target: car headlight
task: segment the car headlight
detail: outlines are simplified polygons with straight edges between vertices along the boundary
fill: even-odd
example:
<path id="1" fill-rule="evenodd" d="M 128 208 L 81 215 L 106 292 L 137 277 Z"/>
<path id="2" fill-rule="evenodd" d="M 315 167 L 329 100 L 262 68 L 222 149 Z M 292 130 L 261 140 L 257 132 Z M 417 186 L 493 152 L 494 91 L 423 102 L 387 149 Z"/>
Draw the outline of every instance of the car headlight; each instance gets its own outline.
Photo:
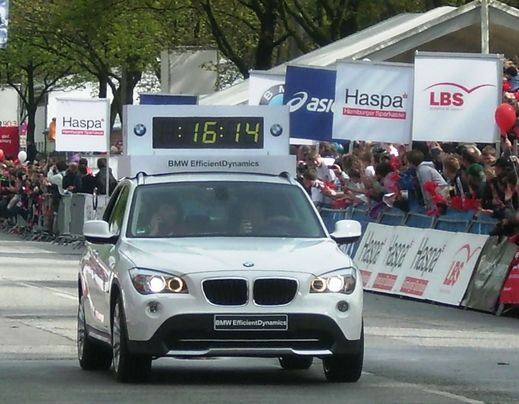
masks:
<path id="1" fill-rule="evenodd" d="M 129 271 L 132 282 L 135 288 L 139 293 L 147 295 L 148 294 L 169 293 L 173 294 L 188 293 L 188 289 L 184 280 L 177 276 L 157 271 L 148 270 L 146 269 L 134 268 Z"/>
<path id="2" fill-rule="evenodd" d="M 310 293 L 340 293 L 351 294 L 355 289 L 357 278 L 357 273 L 355 268 L 345 268 L 340 270 L 334 271 L 332 273 L 324 274 L 313 279 L 310 286 Z"/>

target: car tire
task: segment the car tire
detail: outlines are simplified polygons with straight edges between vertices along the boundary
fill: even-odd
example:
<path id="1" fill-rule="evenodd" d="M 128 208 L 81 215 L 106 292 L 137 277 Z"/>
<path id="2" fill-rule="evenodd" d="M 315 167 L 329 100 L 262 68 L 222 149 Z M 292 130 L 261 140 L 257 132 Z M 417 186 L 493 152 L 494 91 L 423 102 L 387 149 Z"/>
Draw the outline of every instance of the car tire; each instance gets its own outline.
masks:
<path id="1" fill-rule="evenodd" d="M 364 346 L 364 330 L 362 329 L 360 341 L 359 339 L 355 353 L 349 354 L 338 354 L 323 358 L 323 367 L 326 378 L 328 382 L 343 383 L 350 383 L 357 382 L 361 375 L 363 366 Z"/>
<path id="2" fill-rule="evenodd" d="M 283 356 L 279 358 L 279 363 L 282 368 L 286 370 L 305 370 L 310 368 L 313 362 L 313 356 L 306 356 L 286 355 L 288 356 Z"/>
<path id="3" fill-rule="evenodd" d="M 103 346 L 102 343 L 97 341 L 88 335 L 84 310 L 84 303 L 82 297 L 78 306 L 77 327 L 77 350 L 80 367 L 85 370 L 106 370 L 110 368 L 112 361 L 112 353 L 108 346 Z"/>
<path id="4" fill-rule="evenodd" d="M 116 300 L 113 310 L 112 317 L 112 344 L 113 366 L 116 380 L 120 382 L 134 382 L 145 381 L 149 376 L 151 369 L 151 357 L 144 355 L 137 355 L 130 352 L 128 348 L 128 338 L 125 315 L 121 297 L 119 296 Z"/>

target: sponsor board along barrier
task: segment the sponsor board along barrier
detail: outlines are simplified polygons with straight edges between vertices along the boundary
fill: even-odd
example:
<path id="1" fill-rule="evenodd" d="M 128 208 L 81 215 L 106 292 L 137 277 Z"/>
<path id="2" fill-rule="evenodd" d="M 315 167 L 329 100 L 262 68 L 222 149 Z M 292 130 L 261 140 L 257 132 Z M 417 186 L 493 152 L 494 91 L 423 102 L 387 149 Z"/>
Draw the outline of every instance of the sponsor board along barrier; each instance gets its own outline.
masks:
<path id="1" fill-rule="evenodd" d="M 457 233 L 431 229 L 419 229 L 401 226 L 391 226 L 374 223 L 369 223 L 354 257 L 355 262 L 361 271 L 365 290 L 369 290 L 439 302 L 452 305 L 460 305 L 488 236 L 465 233 Z"/>

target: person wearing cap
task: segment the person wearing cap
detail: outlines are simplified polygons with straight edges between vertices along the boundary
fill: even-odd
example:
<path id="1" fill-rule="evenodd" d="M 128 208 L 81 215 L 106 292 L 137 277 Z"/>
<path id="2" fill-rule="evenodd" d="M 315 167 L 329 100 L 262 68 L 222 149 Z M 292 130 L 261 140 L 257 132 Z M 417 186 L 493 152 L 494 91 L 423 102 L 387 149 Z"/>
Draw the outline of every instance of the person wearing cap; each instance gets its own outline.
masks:
<path id="1" fill-rule="evenodd" d="M 470 192 L 472 195 L 479 199 L 482 198 L 485 191 L 486 185 L 486 178 L 483 167 L 479 163 L 474 163 L 469 166 L 466 171 L 466 174 Z"/>

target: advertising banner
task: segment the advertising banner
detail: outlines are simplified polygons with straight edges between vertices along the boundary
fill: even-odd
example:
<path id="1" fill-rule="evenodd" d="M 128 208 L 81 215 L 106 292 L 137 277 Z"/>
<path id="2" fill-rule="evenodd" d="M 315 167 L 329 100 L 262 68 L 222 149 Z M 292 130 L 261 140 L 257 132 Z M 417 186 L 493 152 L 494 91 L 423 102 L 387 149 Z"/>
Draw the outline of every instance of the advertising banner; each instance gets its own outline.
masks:
<path id="1" fill-rule="evenodd" d="M 455 233 L 441 231 L 428 229 L 421 229 L 413 247 L 406 257 L 404 264 L 404 272 L 399 278 L 394 290 L 399 294 L 421 299 L 429 299 L 429 289 L 435 278 L 438 278 L 442 269 L 439 264 L 440 258 L 445 252 Z M 397 231 L 405 233 L 411 229 L 405 227 L 398 227 Z"/>
<path id="2" fill-rule="evenodd" d="M 267 105 L 271 106 L 279 105 L 283 105 L 285 86 L 285 75 L 281 74 L 275 74 L 259 71 L 251 71 L 249 78 L 249 105 Z"/>
<path id="3" fill-rule="evenodd" d="M 364 289 L 451 304 L 459 305 L 465 293 L 483 246 L 488 236 L 463 233 L 456 233 L 430 229 L 422 229 L 369 223 L 354 258 L 355 262 L 362 274 Z"/>
<path id="4" fill-rule="evenodd" d="M 1 126 L 0 129 L 0 149 L 3 150 L 4 154 L 7 159 L 14 159 L 18 156 L 20 144 L 19 143 L 20 136 L 18 127 L 5 127 Z"/>
<path id="5" fill-rule="evenodd" d="M 489 236 L 464 233 L 455 233 L 454 238 L 451 232 L 445 232 L 437 230 L 428 230 L 439 243 L 443 240 L 448 240 L 447 248 L 438 258 L 436 274 L 428 288 L 426 298 L 433 301 L 454 305 L 460 305 L 467 289 L 482 250 Z"/>
<path id="6" fill-rule="evenodd" d="M 388 142 L 406 144 L 410 144 L 411 134 L 413 95 L 413 65 L 390 63 L 381 63 L 344 61 L 337 63 L 337 71 L 333 125 L 333 139 L 339 139 Z"/>
<path id="7" fill-rule="evenodd" d="M 490 312 L 495 312 L 497 302 L 502 288 L 508 274 L 510 264 L 516 254 L 517 246 L 506 238 L 499 242 L 499 236 L 491 236 L 484 246 L 472 280 L 469 286 L 464 300 L 462 305 L 470 308 Z"/>
<path id="8" fill-rule="evenodd" d="M 368 289 L 390 293 L 401 293 L 401 286 L 409 268 L 413 265 L 414 257 L 418 255 L 421 240 L 423 236 L 423 231 L 417 228 L 385 226 L 386 231 L 391 231 L 388 241 L 388 247 L 382 258 L 381 265 L 377 268 L 378 273 L 372 275 L 372 283 L 368 285 Z M 408 288 L 403 292 L 418 298 L 422 298 L 423 294 L 417 292 L 422 290 L 416 289 Z"/>
<path id="9" fill-rule="evenodd" d="M 19 97 L 17 92 L 14 88 L 10 87 L 0 88 L 0 126 L 5 127 L 18 127 L 18 113 Z"/>
<path id="10" fill-rule="evenodd" d="M 289 106 L 290 114 L 290 119 L 291 137 L 321 141 L 329 141 L 332 139 L 333 119 L 333 113 L 332 109 L 335 96 L 336 71 L 331 69 L 291 66 L 287 66 L 284 99 L 284 103 Z"/>
<path id="11" fill-rule="evenodd" d="M 513 259 L 510 265 L 510 270 L 507 278 L 503 286 L 499 299 L 499 303 L 504 304 L 512 304 L 516 305 L 519 304 L 519 248 L 515 254 Z"/>
<path id="12" fill-rule="evenodd" d="M 355 254 L 354 260 L 362 275 L 364 287 L 368 290 L 372 287 L 373 281 L 379 272 L 383 270 L 382 262 L 383 258 L 387 253 L 389 246 L 388 242 L 393 232 L 391 227 L 373 223 L 369 223 L 366 229 Z"/>
<path id="13" fill-rule="evenodd" d="M 501 91 L 502 62 L 498 55 L 463 54 L 452 54 L 424 52 L 417 52 L 415 59 L 414 94 L 414 104 L 412 132 L 412 140 L 450 142 L 470 142 L 493 143 L 498 140 L 498 132 L 494 116 L 496 107 L 500 101 Z"/>
<path id="14" fill-rule="evenodd" d="M 0 48 L 5 48 L 7 44 L 8 36 L 8 26 L 9 4 L 9 0 L 0 0 Z"/>
<path id="15" fill-rule="evenodd" d="M 68 99 L 62 98 L 56 100 L 58 113 L 56 118 L 56 151 L 81 152 L 107 152 L 109 145 L 110 117 L 110 101 L 107 99 Z"/>

